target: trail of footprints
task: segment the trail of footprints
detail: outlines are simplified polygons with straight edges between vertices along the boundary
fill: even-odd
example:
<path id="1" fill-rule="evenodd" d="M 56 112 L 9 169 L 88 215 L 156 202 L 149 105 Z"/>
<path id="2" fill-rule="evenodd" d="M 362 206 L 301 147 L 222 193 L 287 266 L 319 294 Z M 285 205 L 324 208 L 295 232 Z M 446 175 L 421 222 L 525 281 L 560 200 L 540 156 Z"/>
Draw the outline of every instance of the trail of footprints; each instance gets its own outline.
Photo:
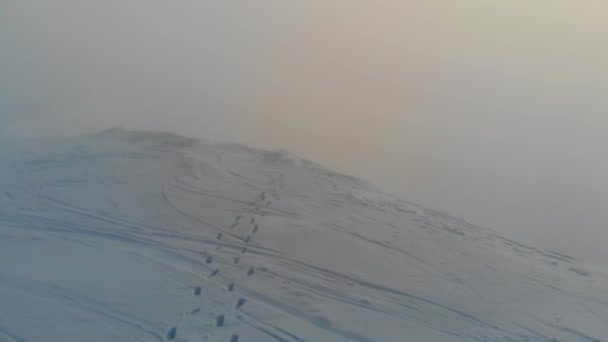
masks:
<path id="1" fill-rule="evenodd" d="M 255 215 L 260 215 L 259 210 L 260 206 L 256 205 L 258 201 L 263 203 L 267 207 L 273 203 L 268 199 L 266 192 L 262 192 L 258 198 L 249 204 L 248 213 Z M 258 223 L 256 223 L 256 218 L 252 217 L 249 221 L 249 224 L 252 228 L 250 234 L 245 236 L 242 240 L 244 244 L 250 243 L 260 228 Z M 223 328 L 226 323 L 226 315 L 220 314 L 215 316 L 215 328 Z M 166 340 L 173 341 L 177 336 L 177 327 L 172 326 L 166 334 Z M 248 252 L 248 248 L 243 246 L 239 255 L 233 258 L 233 265 L 239 265 L 244 254 Z M 234 306 L 235 310 L 240 310 L 247 304 L 247 298 L 239 297 Z M 203 289 L 200 285 L 193 287 L 193 294 L 198 297 L 202 296 Z M 243 215 L 237 215 L 230 228 L 233 229 L 237 227 L 243 218 Z M 212 255 L 206 254 L 204 260 L 207 265 L 211 265 L 215 262 Z M 227 292 L 231 293 L 235 293 L 235 283 L 231 282 L 226 285 Z M 214 278 L 220 273 L 220 269 L 214 268 L 208 276 L 208 279 Z M 255 274 L 255 268 L 251 266 L 247 268 L 246 275 L 249 278 Z M 230 338 L 229 342 L 239 342 L 239 334 L 232 334 Z M 190 311 L 191 316 L 201 312 L 201 307 L 198 307 Z M 225 233 L 219 232 L 216 236 L 217 241 L 223 239 Z M 279 187 L 284 186 L 282 177 L 279 181 Z M 265 213 L 261 213 L 262 218 Z M 276 181 L 273 179 L 272 184 Z"/>

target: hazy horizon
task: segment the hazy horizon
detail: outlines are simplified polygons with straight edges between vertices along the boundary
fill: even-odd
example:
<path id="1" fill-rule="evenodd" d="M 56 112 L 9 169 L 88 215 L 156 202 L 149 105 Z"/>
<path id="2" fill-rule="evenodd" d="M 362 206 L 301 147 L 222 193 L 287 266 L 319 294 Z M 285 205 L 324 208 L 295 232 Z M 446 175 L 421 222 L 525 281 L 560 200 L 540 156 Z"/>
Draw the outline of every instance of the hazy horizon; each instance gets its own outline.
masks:
<path id="1" fill-rule="evenodd" d="M 608 140 L 608 99 L 604 93 L 608 85 L 608 46 L 603 42 L 608 23 L 604 18 L 608 5 L 600 1 L 533 1 L 485 2 L 425 0 L 399 1 L 247 1 L 109 1 L 90 4 L 72 0 L 22 2 L 8 0 L 0 4 L 0 114 L 1 136 L 59 136 L 101 131 L 113 126 L 170 131 L 191 136 L 235 141 L 265 148 L 283 148 L 340 171 L 362 177 L 401 197 L 456 215 L 525 243 L 562 252 L 596 263 L 607 261 L 608 217 L 603 208 L 608 201 L 608 162 L 604 156 Z"/>

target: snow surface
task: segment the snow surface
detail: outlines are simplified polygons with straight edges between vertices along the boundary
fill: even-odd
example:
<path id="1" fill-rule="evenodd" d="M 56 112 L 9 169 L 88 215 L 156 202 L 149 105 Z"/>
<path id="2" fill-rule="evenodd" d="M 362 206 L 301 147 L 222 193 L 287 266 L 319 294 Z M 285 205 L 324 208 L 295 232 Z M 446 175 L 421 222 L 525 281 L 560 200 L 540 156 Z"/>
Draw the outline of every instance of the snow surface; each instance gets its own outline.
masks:
<path id="1" fill-rule="evenodd" d="M 492 231 L 385 194 L 367 182 L 337 173 L 283 151 L 262 151 L 231 143 L 218 143 L 182 137 L 174 134 L 113 129 L 95 135 L 2 144 L 0 154 L 0 341 L 419 341 L 608 341 L 608 272 L 563 255 L 526 246 L 499 236 Z"/>

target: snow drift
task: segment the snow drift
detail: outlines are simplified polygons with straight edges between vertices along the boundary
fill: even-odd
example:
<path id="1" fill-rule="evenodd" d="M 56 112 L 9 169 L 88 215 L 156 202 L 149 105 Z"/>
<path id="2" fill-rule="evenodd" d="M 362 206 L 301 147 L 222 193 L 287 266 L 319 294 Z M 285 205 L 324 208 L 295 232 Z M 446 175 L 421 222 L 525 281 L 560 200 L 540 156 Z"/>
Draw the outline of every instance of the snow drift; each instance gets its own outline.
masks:
<path id="1" fill-rule="evenodd" d="M 231 143 L 216 143 L 164 133 L 112 129 L 92 136 L 2 144 L 0 168 L 0 341 L 16 341 L 380 341 L 608 341 L 608 280 L 606 271 L 561 254 L 525 246 L 467 222 L 387 195 L 367 182 L 337 173 L 283 151 L 262 151 Z"/>

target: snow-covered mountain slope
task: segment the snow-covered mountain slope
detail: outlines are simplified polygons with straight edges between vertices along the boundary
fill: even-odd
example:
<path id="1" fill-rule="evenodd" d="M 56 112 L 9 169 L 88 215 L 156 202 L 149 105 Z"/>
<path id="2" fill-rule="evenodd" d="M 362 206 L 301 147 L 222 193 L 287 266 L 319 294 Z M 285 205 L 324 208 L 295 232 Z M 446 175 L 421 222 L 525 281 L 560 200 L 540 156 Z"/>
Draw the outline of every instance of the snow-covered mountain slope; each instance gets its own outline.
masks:
<path id="1" fill-rule="evenodd" d="M 606 271 L 581 263 L 565 255 L 524 246 L 466 222 L 386 195 L 362 180 L 338 174 L 282 151 L 267 152 L 229 143 L 213 143 L 170 134 L 114 129 L 91 136 L 2 145 L 0 169 L 0 341 L 349 341 L 608 341 L 608 279 Z"/>

